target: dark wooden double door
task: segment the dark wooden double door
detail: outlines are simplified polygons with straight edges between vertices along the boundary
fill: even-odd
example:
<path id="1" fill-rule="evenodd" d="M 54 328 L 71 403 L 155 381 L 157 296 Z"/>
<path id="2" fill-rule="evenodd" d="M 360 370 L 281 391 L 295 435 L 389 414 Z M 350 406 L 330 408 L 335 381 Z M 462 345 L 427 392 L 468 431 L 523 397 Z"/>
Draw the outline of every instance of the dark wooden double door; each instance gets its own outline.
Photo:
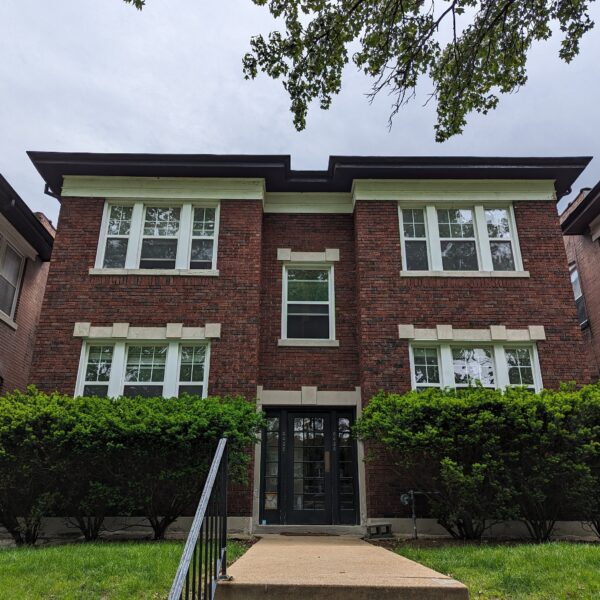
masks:
<path id="1" fill-rule="evenodd" d="M 347 410 L 303 410 L 291 409 L 266 410 L 267 426 L 262 437 L 261 486 L 261 524 L 356 524 L 358 517 L 358 491 L 356 443 L 350 435 L 355 413 Z"/>

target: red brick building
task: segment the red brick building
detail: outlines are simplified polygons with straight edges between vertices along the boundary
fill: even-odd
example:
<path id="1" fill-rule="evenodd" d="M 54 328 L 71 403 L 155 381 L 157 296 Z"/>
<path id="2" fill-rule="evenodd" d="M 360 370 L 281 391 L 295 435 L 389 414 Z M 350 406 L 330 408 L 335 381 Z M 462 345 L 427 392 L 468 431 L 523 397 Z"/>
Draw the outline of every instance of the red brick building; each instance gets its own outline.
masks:
<path id="1" fill-rule="evenodd" d="M 6 180 L 0 174 L 0 393 L 25 388 L 30 380 L 30 370 L 36 333 L 45 287 L 54 234 L 53 227 L 42 213 L 33 213 Z"/>
<path id="2" fill-rule="evenodd" d="M 557 386 L 563 380 L 589 381 L 555 204 L 569 189 L 590 160 L 586 158 L 434 158 L 330 157 L 328 171 L 293 171 L 286 156 L 126 155 L 31 153 L 31 158 L 50 189 L 61 198 L 61 211 L 36 351 L 34 380 L 41 388 L 75 394 L 124 394 L 173 396 L 184 390 L 202 394 L 242 394 L 258 403 L 271 419 L 261 445 L 257 446 L 252 489 L 236 495 L 233 510 L 250 528 L 260 524 L 363 524 L 370 518 L 403 516 L 398 500 L 400 488 L 384 465 L 364 464 L 362 447 L 351 440 L 348 428 L 372 395 L 380 389 L 399 392 L 429 386 L 466 386 L 476 380 L 487 386 L 525 385 L 534 389 Z"/>
<path id="3" fill-rule="evenodd" d="M 562 214 L 560 218 L 578 317 L 588 352 L 589 362 L 592 378 L 597 381 L 600 377 L 600 183 L 592 189 L 584 188 Z"/>

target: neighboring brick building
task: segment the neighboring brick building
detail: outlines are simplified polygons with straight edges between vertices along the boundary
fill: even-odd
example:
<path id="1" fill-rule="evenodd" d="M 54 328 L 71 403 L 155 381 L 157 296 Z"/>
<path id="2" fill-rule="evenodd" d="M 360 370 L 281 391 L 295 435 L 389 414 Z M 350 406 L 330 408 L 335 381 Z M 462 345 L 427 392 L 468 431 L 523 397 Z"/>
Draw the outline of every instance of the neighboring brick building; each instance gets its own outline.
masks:
<path id="1" fill-rule="evenodd" d="M 36 351 L 34 381 L 43 388 L 73 394 L 129 394 L 173 396 L 185 389 L 201 394 L 240 393 L 258 402 L 272 420 L 256 453 L 253 492 L 235 494 L 233 509 L 251 528 L 259 524 L 364 524 L 368 518 L 400 516 L 404 510 L 398 503 L 399 484 L 384 465 L 362 462 L 363 448 L 348 437 L 349 425 L 379 389 L 403 392 L 413 387 L 466 385 L 476 380 L 495 388 L 519 383 L 535 389 L 557 386 L 563 380 L 589 381 L 555 204 L 564 195 L 588 163 L 588 158 L 433 158 L 331 157 L 328 171 L 292 171 L 288 156 L 130 155 L 31 153 L 31 158 L 50 189 L 61 197 L 61 212 Z"/>
<path id="2" fill-rule="evenodd" d="M 43 298 L 54 234 L 53 227 L 43 214 L 32 212 L 5 179 L 0 174 L 0 394 L 17 389 L 24 389 L 30 381 L 30 369 L 36 332 Z"/>
<path id="3" fill-rule="evenodd" d="M 593 189 L 584 188 L 562 214 L 560 218 L 571 278 L 579 322 L 586 342 L 592 378 L 597 381 L 600 377 L 600 182 Z"/>

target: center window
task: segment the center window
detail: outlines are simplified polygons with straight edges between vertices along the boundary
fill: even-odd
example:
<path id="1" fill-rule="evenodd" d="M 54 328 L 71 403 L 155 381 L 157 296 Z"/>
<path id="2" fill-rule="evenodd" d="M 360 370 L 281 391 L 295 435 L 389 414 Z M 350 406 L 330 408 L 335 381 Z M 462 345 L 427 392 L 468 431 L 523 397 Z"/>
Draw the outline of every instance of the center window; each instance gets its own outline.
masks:
<path id="1" fill-rule="evenodd" d="M 283 339 L 321 339 L 328 340 L 334 338 L 332 300 L 333 278 L 332 267 L 286 267 L 284 271 L 284 306 Z"/>
<path id="2" fill-rule="evenodd" d="M 180 208 L 146 207 L 140 263 L 140 268 L 149 268 L 154 269 L 158 268 L 173 269 L 176 263 L 178 239 L 180 220 Z"/>

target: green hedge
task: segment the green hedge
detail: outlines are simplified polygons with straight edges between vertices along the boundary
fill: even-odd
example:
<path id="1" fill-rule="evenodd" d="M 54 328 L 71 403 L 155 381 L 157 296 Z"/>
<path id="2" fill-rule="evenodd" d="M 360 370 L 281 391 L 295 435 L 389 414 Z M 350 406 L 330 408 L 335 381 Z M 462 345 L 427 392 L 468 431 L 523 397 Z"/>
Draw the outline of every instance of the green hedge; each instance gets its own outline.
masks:
<path id="1" fill-rule="evenodd" d="M 41 516 L 56 515 L 72 517 L 88 539 L 98 538 L 105 515 L 143 515 L 149 519 L 157 539 L 162 538 L 168 526 L 184 512 L 195 508 L 219 438 L 228 437 L 230 472 L 232 479 L 242 481 L 247 474 L 248 449 L 255 441 L 263 421 L 254 404 L 239 397 L 212 397 L 203 399 L 192 396 L 168 399 L 158 398 L 120 398 L 72 397 L 57 393 L 49 394 L 31 388 L 25 393 L 14 393 L 0 398 L 0 523 L 8 529 L 18 544 L 36 542 Z"/>
<path id="2" fill-rule="evenodd" d="M 383 453 L 407 487 L 425 491 L 431 513 L 455 538 L 478 539 L 492 523 L 510 519 L 520 519 L 525 523 L 533 539 L 542 541 L 550 538 L 556 520 L 568 516 L 600 526 L 600 386 L 594 385 L 577 390 L 572 386 L 564 386 L 558 391 L 545 390 L 538 395 L 524 389 L 509 389 L 504 392 L 477 387 L 459 390 L 430 390 L 402 395 L 380 393 L 371 400 L 354 428 L 358 436 L 371 444 L 371 456 Z"/>

